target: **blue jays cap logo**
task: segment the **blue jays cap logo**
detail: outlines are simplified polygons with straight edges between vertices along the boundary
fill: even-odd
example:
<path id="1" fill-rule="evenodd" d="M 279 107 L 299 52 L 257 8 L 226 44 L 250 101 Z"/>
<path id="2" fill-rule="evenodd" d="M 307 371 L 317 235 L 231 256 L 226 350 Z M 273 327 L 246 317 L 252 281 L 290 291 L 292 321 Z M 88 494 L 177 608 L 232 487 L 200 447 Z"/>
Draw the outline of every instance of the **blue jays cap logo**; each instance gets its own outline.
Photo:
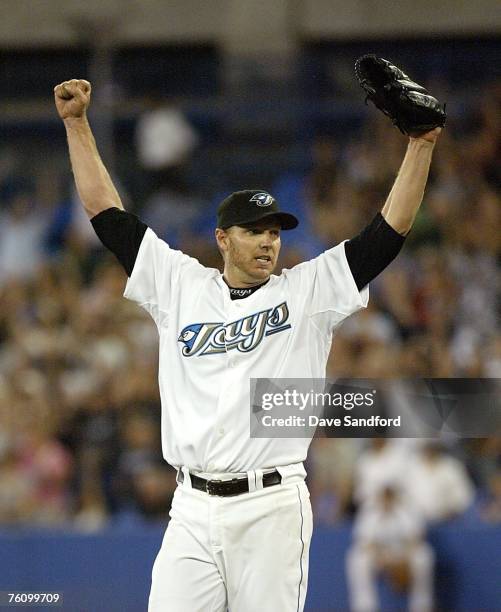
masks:
<path id="1" fill-rule="evenodd" d="M 251 197 L 249 201 L 252 202 L 256 202 L 257 206 L 264 207 L 270 206 L 274 200 L 274 198 L 269 194 L 265 192 L 260 192 L 255 194 Z"/>

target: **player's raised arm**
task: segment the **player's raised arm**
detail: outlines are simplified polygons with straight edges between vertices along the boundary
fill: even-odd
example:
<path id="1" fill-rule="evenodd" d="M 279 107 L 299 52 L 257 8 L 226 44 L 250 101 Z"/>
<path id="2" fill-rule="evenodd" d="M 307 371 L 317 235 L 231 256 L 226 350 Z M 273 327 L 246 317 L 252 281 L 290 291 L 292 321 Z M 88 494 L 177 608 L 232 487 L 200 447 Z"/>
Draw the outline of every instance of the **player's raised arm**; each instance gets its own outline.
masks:
<path id="1" fill-rule="evenodd" d="M 147 226 L 134 215 L 125 211 L 118 193 L 99 155 L 93 135 L 88 121 L 86 112 L 90 102 L 91 86 L 88 81 L 74 79 L 57 85 L 54 90 L 56 108 L 65 125 L 72 167 L 79 196 L 95 230 L 102 243 L 113 252 L 126 271 L 127 275 L 131 276 Z"/>
<path id="2" fill-rule="evenodd" d="M 410 137 L 406 153 L 402 164 L 392 189 L 382 210 L 382 215 L 388 224 L 401 235 L 406 235 L 410 230 L 423 199 L 434 147 L 442 129 L 438 127 L 419 136 Z"/>
<path id="3" fill-rule="evenodd" d="M 410 136 L 407 152 L 393 187 L 382 211 L 382 215 L 388 224 L 401 235 L 406 235 L 410 230 L 424 195 L 433 150 L 440 132 L 446 121 L 445 107 L 421 85 L 413 80 L 399 68 L 387 60 L 371 54 L 358 58 L 355 64 L 355 72 L 361 86 L 366 94 L 366 101 L 370 100 L 380 110 L 391 119 L 393 124 L 398 127 L 401 132 Z"/>
<path id="4" fill-rule="evenodd" d="M 91 91 L 91 84 L 85 80 L 72 79 L 57 85 L 54 89 L 55 102 L 58 113 L 65 125 L 71 162 L 77 188 L 81 200 L 87 213 L 90 218 L 107 209 L 115 206 L 123 211 L 123 206 L 119 195 L 99 155 L 94 138 L 87 117 L 87 109 L 90 103 Z"/>
<path id="5" fill-rule="evenodd" d="M 446 120 L 445 108 L 424 87 L 413 81 L 401 70 L 387 60 L 371 55 L 364 55 L 356 61 L 355 72 L 361 86 L 366 92 L 366 100 L 372 101 L 377 108 L 391 118 L 393 124 L 410 137 L 406 153 L 395 182 L 382 210 L 361 233 L 345 243 L 346 256 L 357 287 L 362 289 L 389 265 L 398 254 L 403 245 L 405 237 L 411 228 L 423 199 L 434 147 Z"/>
<path id="6" fill-rule="evenodd" d="M 436 128 L 417 137 L 411 137 L 402 165 L 390 193 L 382 210 L 362 232 L 345 243 L 345 251 L 349 265 L 358 288 L 362 289 L 385 269 L 396 257 L 404 244 L 405 238 L 413 223 L 422 201 L 426 184 L 434 146 L 442 128 Z"/>

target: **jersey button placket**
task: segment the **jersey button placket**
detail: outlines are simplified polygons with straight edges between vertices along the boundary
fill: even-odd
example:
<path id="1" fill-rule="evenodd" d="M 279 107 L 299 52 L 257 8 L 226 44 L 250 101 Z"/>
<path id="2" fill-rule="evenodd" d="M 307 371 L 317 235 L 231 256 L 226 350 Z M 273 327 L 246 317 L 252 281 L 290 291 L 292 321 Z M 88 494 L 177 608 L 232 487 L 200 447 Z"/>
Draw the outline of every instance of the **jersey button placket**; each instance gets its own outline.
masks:
<path id="1" fill-rule="evenodd" d="M 224 417 L 227 406 L 226 394 L 222 392 L 219 397 L 218 404 L 217 415 L 215 423 L 215 430 L 218 439 L 223 438 L 226 433 Z M 232 355 L 233 351 L 229 351 L 225 341 L 226 363 L 226 372 L 224 376 L 227 380 L 227 384 L 222 386 L 224 388 L 231 384 L 231 382 L 234 376 L 232 370 L 236 365 L 234 356 Z M 209 466 L 209 471 L 213 471 L 213 464 Z M 229 324 L 229 321 L 226 321 L 225 326 Z"/>
<path id="2" fill-rule="evenodd" d="M 232 351 L 228 349 L 228 346 L 226 342 L 226 336 L 225 339 L 225 347 L 227 362 L 227 368 L 233 368 L 235 365 L 235 360 L 232 354 Z M 226 325 L 230 324 L 227 321 Z"/>

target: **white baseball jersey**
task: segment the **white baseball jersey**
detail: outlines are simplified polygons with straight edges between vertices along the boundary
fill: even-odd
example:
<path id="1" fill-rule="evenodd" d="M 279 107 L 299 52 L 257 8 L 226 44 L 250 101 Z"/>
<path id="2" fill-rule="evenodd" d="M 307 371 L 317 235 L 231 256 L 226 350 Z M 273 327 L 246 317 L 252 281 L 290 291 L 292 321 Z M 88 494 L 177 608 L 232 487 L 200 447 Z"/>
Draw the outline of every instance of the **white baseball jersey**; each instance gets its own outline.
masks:
<path id="1" fill-rule="evenodd" d="M 354 526 L 354 537 L 357 542 L 369 545 L 377 545 L 389 551 L 397 552 L 408 547 L 409 543 L 422 537 L 424 532 L 424 522 L 422 517 L 413 505 L 407 501 L 398 501 L 390 508 L 385 508 L 377 502 L 370 502 L 362 507 L 356 518 Z"/>
<path id="2" fill-rule="evenodd" d="M 335 328 L 349 315 L 368 304 L 368 288 L 358 291 L 346 258 L 343 243 L 314 259 L 272 276 L 267 284 L 243 299 L 231 300 L 229 290 L 219 270 L 203 267 L 197 260 L 171 248 L 148 227 L 143 238 L 133 270 L 123 296 L 138 303 L 151 314 L 159 330 L 159 383 L 162 407 L 162 445 L 164 458 L 174 467 L 184 466 L 195 472 L 216 473 L 272 468 L 300 462 L 305 459 L 310 439 L 272 439 L 250 438 L 250 378 L 323 378 Z"/>

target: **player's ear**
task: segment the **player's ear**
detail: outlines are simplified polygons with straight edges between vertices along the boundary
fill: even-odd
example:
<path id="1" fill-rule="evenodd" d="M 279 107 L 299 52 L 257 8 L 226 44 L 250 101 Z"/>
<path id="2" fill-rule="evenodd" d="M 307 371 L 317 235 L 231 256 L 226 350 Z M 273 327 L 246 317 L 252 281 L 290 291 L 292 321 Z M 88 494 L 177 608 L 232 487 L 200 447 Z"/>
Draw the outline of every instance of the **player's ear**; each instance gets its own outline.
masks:
<path id="1" fill-rule="evenodd" d="M 216 228 L 215 231 L 215 236 L 218 247 L 222 252 L 226 251 L 228 246 L 228 235 L 227 231 L 221 228 Z"/>

